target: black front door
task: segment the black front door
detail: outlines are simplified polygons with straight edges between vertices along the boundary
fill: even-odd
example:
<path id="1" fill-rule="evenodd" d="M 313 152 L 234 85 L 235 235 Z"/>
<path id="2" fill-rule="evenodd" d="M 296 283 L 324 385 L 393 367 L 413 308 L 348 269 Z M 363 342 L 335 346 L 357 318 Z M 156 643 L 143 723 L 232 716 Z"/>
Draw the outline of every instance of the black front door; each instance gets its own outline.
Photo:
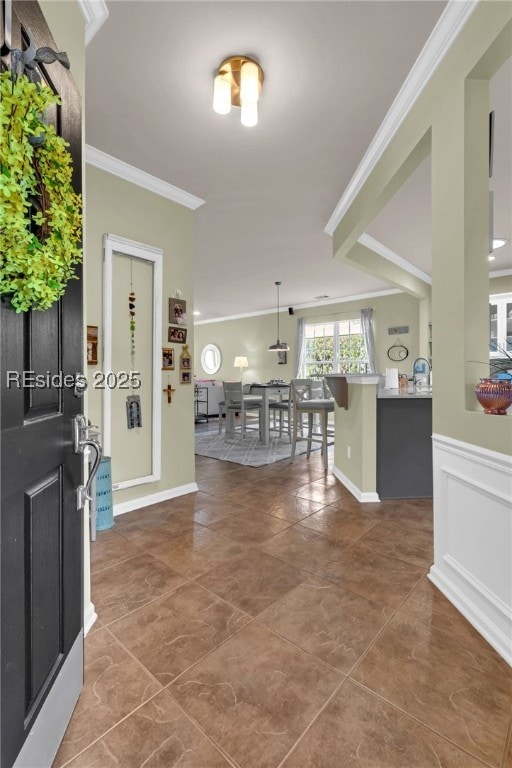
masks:
<path id="1" fill-rule="evenodd" d="M 83 513 L 76 509 L 75 489 L 81 483 L 82 457 L 74 453 L 72 441 L 72 419 L 82 406 L 72 387 L 61 386 L 55 375 L 74 375 L 82 368 L 82 288 L 80 280 L 71 280 L 64 297 L 50 309 L 17 314 L 3 300 L 0 307 L 0 337 L 1 415 L 0 428 L 1 488 L 0 511 L 1 559 L 0 580 L 1 701 L 0 706 L 1 768 L 12 768 L 28 735 L 44 711 L 44 705 L 58 677 L 62 678 L 69 652 L 82 642 L 82 577 Z M 75 190 L 81 193 L 81 132 L 80 99 L 71 75 L 57 62 L 40 68 L 42 80 L 62 96 L 62 104 L 49 117 L 69 143 L 73 161 Z M 21 49 L 28 47 L 28 29 L 33 34 L 37 48 L 44 46 L 56 47 L 37 3 L 30 0 L 22 0 L 12 5 L 12 46 Z M 42 387 L 33 387 L 38 373 L 46 379 Z M 70 713 L 61 713 L 62 733 Z M 48 768 L 43 757 L 32 768 Z M 9 57 L 2 56 L 3 68 L 10 65 Z"/>

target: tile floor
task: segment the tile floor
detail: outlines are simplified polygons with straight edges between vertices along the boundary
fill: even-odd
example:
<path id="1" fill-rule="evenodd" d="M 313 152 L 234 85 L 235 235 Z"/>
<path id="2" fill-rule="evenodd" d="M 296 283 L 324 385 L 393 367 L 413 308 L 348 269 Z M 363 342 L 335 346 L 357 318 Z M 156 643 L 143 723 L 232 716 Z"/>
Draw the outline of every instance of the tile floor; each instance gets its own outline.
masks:
<path id="1" fill-rule="evenodd" d="M 363 768 L 512 768 L 512 671 L 425 577 L 432 559 L 432 509 L 429 500 L 359 505 L 332 475 L 324 473 L 318 455 L 255 469 L 197 457 L 198 492 L 119 517 L 113 530 L 101 533 L 92 548 L 93 598 L 99 618 L 86 640 L 85 686 L 53 767 L 94 768 L 341 768 L 356 766 Z"/>

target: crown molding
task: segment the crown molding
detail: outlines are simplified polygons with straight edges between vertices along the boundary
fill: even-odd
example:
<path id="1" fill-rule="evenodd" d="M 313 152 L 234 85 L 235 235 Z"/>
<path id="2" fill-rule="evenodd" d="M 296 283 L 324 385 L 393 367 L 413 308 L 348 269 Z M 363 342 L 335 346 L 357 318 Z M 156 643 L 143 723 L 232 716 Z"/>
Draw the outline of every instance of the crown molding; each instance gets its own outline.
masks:
<path id="1" fill-rule="evenodd" d="M 432 281 L 431 276 L 419 269 L 402 257 L 397 254 L 379 241 L 365 233 L 357 240 L 360 244 L 368 248 L 392 263 L 421 280 L 431 285 Z"/>
<path id="2" fill-rule="evenodd" d="M 383 290 L 353 295 L 348 297 L 334 298 L 330 298 L 309 303 L 295 304 L 293 306 L 295 310 L 305 309 L 313 307 L 335 305 L 379 297 L 403 293 L 403 291 L 396 289 L 385 289 Z M 214 318 L 207 320 L 194 321 L 194 326 L 204 325 L 214 323 L 254 317 L 276 313 L 276 308 L 272 309 L 227 316 L 219 318 Z M 280 312 L 286 312 L 286 309 L 280 309 Z"/>
<path id="3" fill-rule="evenodd" d="M 488 274 L 490 278 L 494 278 L 512 276 L 512 269 L 502 269 L 504 270 L 500 270 L 492 271 Z"/>
<path id="4" fill-rule="evenodd" d="M 404 292 L 397 288 L 390 289 L 385 289 L 378 291 L 352 295 L 347 297 L 337 298 L 331 298 L 319 300 L 313 302 L 294 305 L 294 309 L 306 309 L 319 306 L 327 306 L 335 304 L 340 304 L 370 299 L 382 296 L 387 296 L 402 293 Z"/>
<path id="5" fill-rule="evenodd" d="M 79 7 L 86 22 L 85 35 L 85 44 L 87 46 L 99 30 L 108 17 L 109 13 L 105 0 L 77 0 Z"/>
<path id="6" fill-rule="evenodd" d="M 161 196 L 180 204 L 194 211 L 206 202 L 202 199 L 120 160 L 89 145 L 85 146 L 85 159 L 86 163 L 112 174 Z"/>
<path id="7" fill-rule="evenodd" d="M 200 320 L 194 321 L 194 326 L 206 325 L 206 324 L 223 322 L 260 316 L 276 313 L 276 308 L 272 309 L 252 312 L 243 313 L 220 317 L 207 320 Z M 284 311 L 283 309 L 280 309 L 280 313 Z"/>
<path id="8" fill-rule="evenodd" d="M 481 0 L 450 0 L 403 84 L 331 216 L 324 231 L 332 236 L 335 230 L 404 120 L 420 96 L 456 38 Z"/>

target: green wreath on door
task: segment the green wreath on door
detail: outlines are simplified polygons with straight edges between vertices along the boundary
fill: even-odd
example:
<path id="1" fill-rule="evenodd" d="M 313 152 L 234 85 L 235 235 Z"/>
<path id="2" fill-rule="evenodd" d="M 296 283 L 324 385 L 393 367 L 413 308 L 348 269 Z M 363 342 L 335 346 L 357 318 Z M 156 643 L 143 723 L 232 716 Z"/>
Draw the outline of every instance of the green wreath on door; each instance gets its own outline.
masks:
<path id="1" fill-rule="evenodd" d="M 51 105 L 60 104 L 60 98 L 50 88 L 24 75 L 8 70 L 0 73 L 0 296 L 8 300 L 16 312 L 48 309 L 64 294 L 68 281 L 76 277 L 75 266 L 82 261 L 81 238 L 82 225 L 81 198 L 72 188 L 72 164 L 67 142 L 57 134 L 54 126 L 44 123 L 44 113 Z"/>

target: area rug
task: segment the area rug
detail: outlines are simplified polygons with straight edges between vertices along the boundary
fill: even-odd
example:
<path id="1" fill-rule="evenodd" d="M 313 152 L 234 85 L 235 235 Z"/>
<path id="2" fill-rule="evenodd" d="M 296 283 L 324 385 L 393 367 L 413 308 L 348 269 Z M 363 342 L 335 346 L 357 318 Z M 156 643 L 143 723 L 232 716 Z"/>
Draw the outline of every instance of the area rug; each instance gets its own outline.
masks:
<path id="1" fill-rule="evenodd" d="M 291 444 L 287 437 L 271 437 L 268 446 L 260 444 L 257 435 L 248 435 L 244 438 L 237 436 L 226 441 L 224 434 L 219 435 L 217 431 L 196 434 L 195 441 L 195 453 L 199 455 L 249 466 L 256 467 L 274 463 L 291 457 Z M 307 442 L 299 441 L 296 448 L 296 456 L 307 451 Z M 312 444 L 312 451 L 321 446 Z"/>

